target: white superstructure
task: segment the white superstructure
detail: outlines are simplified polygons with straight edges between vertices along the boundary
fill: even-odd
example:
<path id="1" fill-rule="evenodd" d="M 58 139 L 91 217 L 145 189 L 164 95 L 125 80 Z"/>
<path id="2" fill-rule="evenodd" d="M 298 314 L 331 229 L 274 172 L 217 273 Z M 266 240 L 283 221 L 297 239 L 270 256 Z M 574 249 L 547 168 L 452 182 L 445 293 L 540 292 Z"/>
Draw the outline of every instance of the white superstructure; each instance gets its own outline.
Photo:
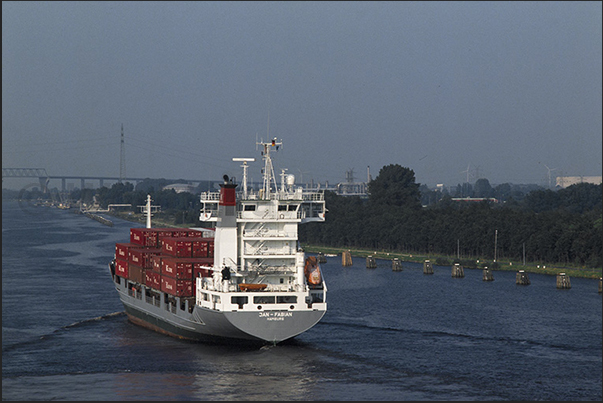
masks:
<path id="1" fill-rule="evenodd" d="M 215 222 L 215 240 L 213 276 L 196 278 L 196 304 L 201 307 L 224 312 L 259 312 L 267 318 L 278 316 L 298 317 L 301 321 L 304 312 L 313 312 L 310 328 L 320 319 L 326 310 L 326 287 L 318 266 L 309 264 L 302 249 L 298 246 L 298 225 L 309 222 L 320 222 L 325 220 L 325 204 L 323 191 L 308 191 L 295 185 L 294 177 L 282 171 L 280 185 L 276 181 L 270 153 L 283 144 L 274 139 L 268 143 L 260 142 L 264 163 L 263 173 L 264 179 L 262 189 L 250 191 L 247 186 L 247 162 L 254 162 L 253 158 L 233 158 L 234 161 L 242 161 L 244 170 L 242 189 L 225 175 L 219 192 L 206 192 L 201 194 L 201 204 L 200 221 Z"/>

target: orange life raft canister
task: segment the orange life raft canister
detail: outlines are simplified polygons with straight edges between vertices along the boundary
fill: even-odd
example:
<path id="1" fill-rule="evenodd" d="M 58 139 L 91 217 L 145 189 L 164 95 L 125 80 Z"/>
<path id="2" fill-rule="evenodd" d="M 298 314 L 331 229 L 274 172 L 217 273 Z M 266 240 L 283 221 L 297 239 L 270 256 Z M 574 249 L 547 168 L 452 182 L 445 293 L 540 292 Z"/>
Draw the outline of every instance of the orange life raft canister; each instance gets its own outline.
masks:
<path id="1" fill-rule="evenodd" d="M 322 278 L 320 269 L 318 263 L 316 256 L 311 256 L 306 258 L 305 262 L 304 273 L 307 280 L 310 285 L 320 285 L 322 282 Z"/>

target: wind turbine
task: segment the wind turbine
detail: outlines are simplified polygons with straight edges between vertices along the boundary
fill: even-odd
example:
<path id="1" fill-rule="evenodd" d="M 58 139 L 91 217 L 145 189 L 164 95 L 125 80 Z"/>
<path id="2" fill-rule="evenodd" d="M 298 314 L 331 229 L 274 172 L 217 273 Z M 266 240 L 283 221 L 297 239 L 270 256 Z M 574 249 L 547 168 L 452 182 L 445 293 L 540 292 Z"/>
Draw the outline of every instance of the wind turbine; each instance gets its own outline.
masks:
<path id="1" fill-rule="evenodd" d="M 459 172 L 462 173 L 466 173 L 466 183 L 469 183 L 469 176 L 470 168 L 470 164 L 469 162 L 467 169 L 467 170 Z"/>
<path id="2" fill-rule="evenodd" d="M 551 186 L 551 171 L 557 170 L 557 168 L 549 168 L 546 164 L 542 164 L 547 168 L 548 174 L 548 187 L 550 190 Z"/>

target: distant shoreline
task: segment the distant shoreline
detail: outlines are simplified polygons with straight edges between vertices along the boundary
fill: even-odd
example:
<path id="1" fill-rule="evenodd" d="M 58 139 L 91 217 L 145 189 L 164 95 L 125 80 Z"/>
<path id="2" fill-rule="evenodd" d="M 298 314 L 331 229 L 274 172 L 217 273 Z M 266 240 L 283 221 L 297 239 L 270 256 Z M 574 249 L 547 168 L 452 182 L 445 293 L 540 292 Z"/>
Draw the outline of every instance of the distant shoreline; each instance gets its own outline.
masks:
<path id="1" fill-rule="evenodd" d="M 488 267 L 493 271 L 513 271 L 524 270 L 524 272 L 552 275 L 556 275 L 560 273 L 564 273 L 571 277 L 599 279 L 603 276 L 601 268 L 592 268 L 568 266 L 563 266 L 559 264 L 545 263 L 528 263 L 524 265 L 520 262 L 502 260 L 498 261 L 499 267 L 492 267 L 492 261 L 478 259 L 475 268 L 481 269 L 484 263 L 489 263 Z M 439 265 L 435 260 L 444 260 L 451 263 L 445 265 L 451 264 L 456 258 L 455 256 L 427 255 L 419 253 L 406 253 L 390 251 L 379 251 L 341 247 L 331 247 L 316 245 L 303 245 L 305 251 L 312 253 L 336 254 L 340 256 L 343 251 L 349 251 L 353 257 L 364 258 L 371 255 L 377 259 L 392 259 L 397 258 L 403 262 L 407 262 L 422 263 L 428 259 L 435 265 Z M 144 216 L 138 214 L 127 214 L 116 212 L 102 212 L 104 214 L 120 218 L 127 221 L 145 224 Z M 154 226 L 160 225 L 166 227 L 189 227 L 194 224 L 190 223 L 176 225 L 160 219 L 156 218 L 153 221 Z M 462 261 L 470 259 L 461 258 Z"/>
<path id="2" fill-rule="evenodd" d="M 571 277 L 598 279 L 602 278 L 602 269 L 577 267 L 569 267 L 547 263 L 543 264 L 539 264 L 531 263 L 524 265 L 520 262 L 504 261 L 498 261 L 499 267 L 496 268 L 492 267 L 492 262 L 480 259 L 474 268 L 482 269 L 482 264 L 487 262 L 489 268 L 493 271 L 515 271 L 524 270 L 525 272 L 552 275 L 556 275 L 560 273 L 564 273 Z M 422 254 L 413 254 L 397 252 L 373 251 L 362 249 L 326 247 L 315 245 L 304 245 L 304 251 L 312 253 L 335 254 L 341 256 L 342 251 L 350 251 L 351 257 L 364 258 L 368 256 L 372 256 L 377 259 L 387 259 L 392 260 L 396 258 L 403 262 L 407 262 L 422 263 L 426 260 L 430 260 L 432 264 L 437 265 L 436 260 L 441 259 L 451 262 L 457 258 L 453 256 L 430 256 Z"/>

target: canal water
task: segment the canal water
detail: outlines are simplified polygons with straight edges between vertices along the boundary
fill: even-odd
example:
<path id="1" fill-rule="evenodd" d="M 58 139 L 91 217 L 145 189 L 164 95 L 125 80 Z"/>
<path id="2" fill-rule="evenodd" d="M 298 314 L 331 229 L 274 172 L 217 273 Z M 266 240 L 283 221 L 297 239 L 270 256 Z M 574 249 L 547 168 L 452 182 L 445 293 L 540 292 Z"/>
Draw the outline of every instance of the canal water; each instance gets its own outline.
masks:
<path id="1" fill-rule="evenodd" d="M 184 342 L 129 324 L 110 278 L 108 267 L 116 242 L 128 242 L 131 223 L 109 217 L 114 223 L 113 228 L 69 211 L 3 201 L 2 212 L 2 400 L 576 400 L 602 400 L 602 297 L 598 290 L 598 280 L 571 278 L 571 289 L 557 290 L 555 276 L 530 274 L 530 286 L 515 285 L 515 272 L 493 271 L 494 282 L 482 282 L 482 270 L 464 268 L 465 278 L 452 278 L 450 267 L 434 266 L 434 275 L 424 275 L 421 264 L 403 263 L 402 271 L 392 271 L 391 261 L 377 259 L 377 268 L 367 269 L 365 259 L 353 257 L 353 266 L 343 268 L 340 257 L 329 257 L 321 267 L 328 287 L 328 310 L 320 324 L 290 341 L 276 346 L 256 348 Z"/>

